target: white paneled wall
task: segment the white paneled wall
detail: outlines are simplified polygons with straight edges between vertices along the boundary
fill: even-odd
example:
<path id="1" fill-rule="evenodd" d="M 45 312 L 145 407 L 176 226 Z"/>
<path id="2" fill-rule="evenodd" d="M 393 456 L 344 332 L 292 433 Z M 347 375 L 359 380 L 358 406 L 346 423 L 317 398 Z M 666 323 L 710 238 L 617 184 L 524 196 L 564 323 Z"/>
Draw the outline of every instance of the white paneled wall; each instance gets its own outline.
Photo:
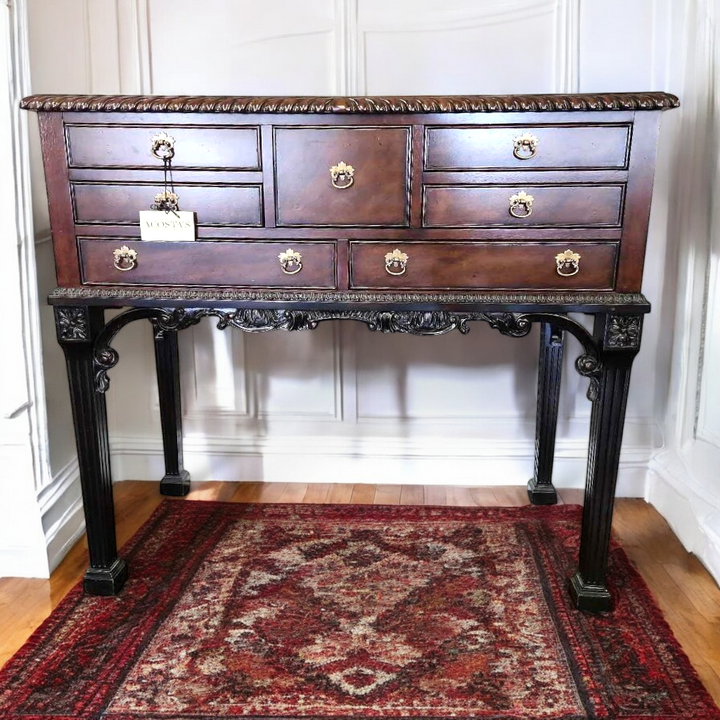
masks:
<path id="1" fill-rule="evenodd" d="M 663 57 L 670 20 L 667 2 L 640 0 L 631 4 L 569 0 L 447 0 L 441 4 L 430 0 L 272 0 L 208 0 L 201 4 L 188 0 L 61 0 L 51 4 L 30 0 L 33 91 L 180 94 L 337 94 L 504 93 L 667 89 Z M 469 336 L 451 335 L 432 339 L 373 334 L 364 327 L 328 325 L 309 333 L 253 335 L 215 331 L 208 322 L 181 334 L 186 463 L 194 478 L 375 482 L 379 471 L 387 481 L 426 482 L 524 483 L 532 473 L 537 335 L 521 340 L 505 339 L 484 326 L 475 326 Z M 115 342 L 122 360 L 113 373 L 109 398 L 115 479 L 158 477 L 161 449 L 150 328 L 141 326 L 127 328 Z M 645 466 L 659 440 L 655 393 L 659 316 L 649 320 L 630 401 L 620 493 L 642 494 Z M 581 487 L 590 407 L 584 396 L 586 384 L 572 369 L 579 348 L 570 340 L 558 438 L 557 481 Z M 64 415 L 61 374 L 52 372 L 48 395 L 54 421 Z M 73 453 L 65 422 L 56 438 L 66 451 L 54 451 L 59 460 Z M 645 291 L 652 298 L 661 295 L 662 276 L 650 275 Z M 659 221 L 652 243 L 663 259 L 666 229 Z M 49 365 L 61 363 L 56 349 L 47 349 Z M 43 219 L 42 200 L 36 196 L 36 217 Z M 58 61 L 58 38 L 69 51 Z"/>
<path id="2" fill-rule="evenodd" d="M 720 450 L 720 383 L 714 370 L 720 348 L 717 287 L 718 223 L 705 227 L 696 218 L 709 215 L 708 187 L 717 187 L 717 164 L 707 167 L 709 87 L 717 0 L 344 0 L 25 0 L 28 10 L 32 86 L 33 92 L 275 95 L 584 92 L 666 90 L 682 95 L 684 109 L 664 114 L 644 290 L 654 306 L 635 365 L 621 465 L 619 493 L 653 496 L 690 546 L 694 527 L 706 541 L 700 554 L 710 558 L 720 501 L 703 468 L 688 471 L 693 478 L 684 485 L 683 472 L 709 448 Z M 252 335 L 216 330 L 206 321 L 181 335 L 186 464 L 195 479 L 494 484 L 523 484 L 532 473 L 537 335 L 521 340 L 504 338 L 482 325 L 469 334 L 429 338 L 380 335 L 350 323 L 328 324 L 313 332 Z M 115 341 L 122 360 L 112 372 L 109 398 L 114 478 L 158 479 L 163 471 L 152 343 L 149 327 L 133 324 Z M 51 312 L 43 309 L 44 351 L 52 478 L 41 499 L 46 530 L 63 517 L 66 539 L 80 531 L 79 495 L 62 356 L 54 341 Z M 558 433 L 556 483 L 579 488 L 583 483 L 590 403 L 585 399 L 586 383 L 572 369 L 579 347 L 569 339 Z M 33 203 L 41 297 L 52 287 L 52 258 L 36 132 L 31 132 Z M 675 334 L 667 330 L 678 311 Z M 711 451 L 705 467 L 718 464 Z"/>

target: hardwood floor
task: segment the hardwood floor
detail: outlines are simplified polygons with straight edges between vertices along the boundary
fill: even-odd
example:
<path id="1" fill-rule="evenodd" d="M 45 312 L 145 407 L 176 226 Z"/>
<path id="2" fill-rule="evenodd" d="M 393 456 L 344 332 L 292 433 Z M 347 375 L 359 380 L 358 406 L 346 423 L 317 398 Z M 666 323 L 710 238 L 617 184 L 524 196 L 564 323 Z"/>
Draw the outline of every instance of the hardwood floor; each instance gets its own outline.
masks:
<path id="1" fill-rule="evenodd" d="M 667 620 L 715 701 L 720 705 L 720 589 L 695 557 L 686 552 L 661 516 L 641 499 L 618 499 L 612 529 L 650 587 Z M 490 487 L 474 488 L 449 486 L 273 483 L 248 482 L 244 483 L 209 482 L 193 484 L 189 499 L 243 502 L 281 502 L 379 504 L 490 505 L 527 505 L 527 494 L 522 487 Z M 48 580 L 0 578 L 0 667 L 4 664 L 47 616 L 72 586 L 80 580 L 87 564 L 86 545 L 81 539 Z M 114 487 L 118 541 L 120 545 L 129 539 L 162 500 L 154 482 L 121 482 Z M 582 490 L 559 490 L 560 503 L 582 503 Z"/>

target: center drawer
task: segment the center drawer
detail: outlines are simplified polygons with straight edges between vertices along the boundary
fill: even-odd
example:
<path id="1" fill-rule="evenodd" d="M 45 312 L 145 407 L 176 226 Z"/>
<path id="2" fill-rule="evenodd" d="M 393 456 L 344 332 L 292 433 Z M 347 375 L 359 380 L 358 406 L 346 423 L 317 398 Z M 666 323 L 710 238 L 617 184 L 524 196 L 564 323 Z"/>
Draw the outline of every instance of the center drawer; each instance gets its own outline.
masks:
<path id="1" fill-rule="evenodd" d="M 334 226 L 338 227 L 369 226 L 400 227 L 409 225 L 409 187 L 410 127 L 377 127 L 371 126 L 359 128 L 307 128 L 281 127 L 275 129 L 276 187 L 276 221 L 278 226 Z"/>
<path id="2" fill-rule="evenodd" d="M 358 289 L 458 289 L 609 290 L 613 289 L 617 249 L 616 243 L 520 242 L 384 242 L 350 241 L 350 287 Z M 561 258 L 567 252 L 578 257 Z"/>
<path id="3" fill-rule="evenodd" d="M 83 284 L 140 285 L 175 285 L 192 286 L 321 288 L 332 289 L 336 287 L 336 263 L 335 242 L 294 241 L 262 242 L 158 242 L 117 240 L 98 240 L 82 238 L 78 240 Z"/>

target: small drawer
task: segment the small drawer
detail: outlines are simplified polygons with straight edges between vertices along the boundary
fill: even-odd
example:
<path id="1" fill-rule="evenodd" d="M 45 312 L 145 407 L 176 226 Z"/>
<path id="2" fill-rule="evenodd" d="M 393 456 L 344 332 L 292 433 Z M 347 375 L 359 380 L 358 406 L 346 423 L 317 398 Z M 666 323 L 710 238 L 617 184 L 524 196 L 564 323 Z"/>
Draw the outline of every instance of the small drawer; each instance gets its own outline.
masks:
<path id="1" fill-rule="evenodd" d="M 333 226 L 337 227 L 370 226 L 400 227 L 409 225 L 409 163 L 410 127 L 365 127 L 361 128 L 276 128 L 275 136 L 277 226 Z"/>
<path id="2" fill-rule="evenodd" d="M 501 226 L 518 227 L 550 226 L 579 227 L 619 227 L 621 223 L 624 195 L 624 185 L 590 185 L 494 186 L 428 185 L 424 187 L 423 210 L 423 226 L 440 228 Z"/>
<path id="3" fill-rule="evenodd" d="M 202 226 L 221 226 L 260 227 L 263 223 L 262 194 L 260 185 L 188 185 L 176 184 L 174 188 L 179 197 L 179 206 L 181 210 L 195 211 L 198 224 Z M 139 224 L 139 210 L 151 210 L 156 194 L 162 192 L 163 188 L 157 185 L 106 183 L 72 183 L 71 188 L 75 224 Z"/>
<path id="4" fill-rule="evenodd" d="M 177 285 L 190 286 L 322 288 L 331 289 L 336 287 L 336 261 L 335 244 L 331 242 L 294 241 L 274 242 L 153 242 L 129 241 L 125 239 L 96 240 L 78 239 L 83 283 L 88 284 L 133 285 Z"/>
<path id="5" fill-rule="evenodd" d="M 512 168 L 533 170 L 542 169 L 626 169 L 629 147 L 630 125 L 596 125 L 577 127 L 540 126 L 510 126 L 430 127 L 426 129 L 425 169 L 431 171 L 487 170 Z"/>
<path id="6" fill-rule="evenodd" d="M 153 138 L 164 132 L 172 141 L 172 168 L 205 169 L 260 170 L 261 165 L 258 127 L 222 127 L 204 126 L 200 128 L 183 126 L 81 125 L 66 125 L 66 134 L 70 168 L 163 168 L 163 160 L 152 153 Z"/>
<path id="7" fill-rule="evenodd" d="M 350 245 L 351 270 L 350 283 L 353 289 L 514 289 L 573 290 L 582 289 L 609 290 L 613 289 L 617 247 L 616 243 L 528 242 L 519 243 L 481 242 L 374 242 L 352 241 Z M 580 257 L 557 258 L 568 250 Z"/>

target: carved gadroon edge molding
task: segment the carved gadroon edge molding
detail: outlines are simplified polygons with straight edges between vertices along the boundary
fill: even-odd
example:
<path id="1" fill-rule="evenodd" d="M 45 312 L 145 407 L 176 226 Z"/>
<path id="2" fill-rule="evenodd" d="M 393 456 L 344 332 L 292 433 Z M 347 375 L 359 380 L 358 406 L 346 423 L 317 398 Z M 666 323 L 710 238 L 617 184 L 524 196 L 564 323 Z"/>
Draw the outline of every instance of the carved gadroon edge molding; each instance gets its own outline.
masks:
<path id="1" fill-rule="evenodd" d="M 615 110 L 622 111 L 665 110 L 678 107 L 680 102 L 676 96 L 660 92 L 641 93 L 571 94 L 540 94 L 493 96 L 472 95 L 464 96 L 344 97 L 259 97 L 205 96 L 111 96 L 89 95 L 33 95 L 22 100 L 20 108 L 46 112 L 156 112 L 209 113 L 360 113 L 426 113 L 600 111 Z"/>
<path id="2" fill-rule="evenodd" d="M 649 307 L 647 299 L 640 293 L 561 293 L 468 292 L 464 293 L 444 292 L 406 293 L 296 291 L 284 291 L 220 290 L 117 288 L 80 287 L 76 288 L 57 288 L 47 297 L 51 303 L 58 304 L 63 300 L 153 301 L 158 305 L 165 301 L 190 302 L 289 302 L 316 303 L 375 303 L 380 304 L 397 303 L 488 304 L 512 304 L 516 305 L 539 304 L 557 305 L 642 306 Z"/>
<path id="3" fill-rule="evenodd" d="M 181 308 L 171 309 L 149 308 L 136 308 L 125 311 L 110 320 L 98 337 L 94 348 L 95 384 L 97 392 L 105 392 L 109 386 L 108 371 L 118 363 L 119 356 L 110 344 L 119 331 L 126 325 L 136 320 L 146 319 L 152 322 L 156 339 L 165 333 L 182 330 L 197 324 L 205 317 L 216 317 L 218 329 L 233 327 L 246 332 L 265 332 L 275 330 L 299 331 L 316 329 L 321 322 L 331 320 L 354 320 L 364 323 L 372 331 L 428 336 L 442 335 L 456 330 L 463 334 L 469 333 L 471 321 L 485 322 L 504 335 L 517 338 L 527 336 L 534 322 L 547 322 L 574 335 L 582 344 L 584 352 L 576 361 L 576 368 L 580 374 L 590 379 L 589 399 L 597 399 L 602 364 L 598 355 L 598 349 L 592 336 L 582 325 L 564 314 L 547 312 L 514 313 L 510 312 L 479 312 L 347 310 L 226 309 L 206 308 Z"/>

